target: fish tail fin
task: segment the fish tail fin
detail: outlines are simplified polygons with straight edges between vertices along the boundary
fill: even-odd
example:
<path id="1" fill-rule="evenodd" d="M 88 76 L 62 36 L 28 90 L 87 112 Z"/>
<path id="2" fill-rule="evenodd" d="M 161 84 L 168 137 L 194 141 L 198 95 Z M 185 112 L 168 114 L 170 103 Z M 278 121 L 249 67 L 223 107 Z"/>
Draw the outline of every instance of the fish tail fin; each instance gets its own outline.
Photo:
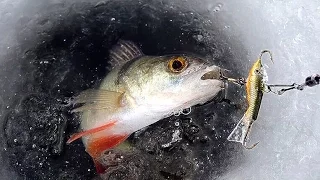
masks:
<path id="1" fill-rule="evenodd" d="M 99 161 L 101 158 L 102 153 L 106 150 L 110 149 L 118 145 L 124 141 L 126 140 L 129 135 L 127 134 L 123 134 L 119 135 L 112 135 L 95 138 L 94 137 L 88 141 L 88 146 L 87 144 L 86 150 L 93 159 L 96 170 L 98 174 L 104 173 L 106 169 L 105 168 Z"/>
<path id="2" fill-rule="evenodd" d="M 253 120 L 245 114 L 241 119 L 233 130 L 230 134 L 227 139 L 229 141 L 238 142 L 245 146 L 246 140 L 250 130 Z"/>

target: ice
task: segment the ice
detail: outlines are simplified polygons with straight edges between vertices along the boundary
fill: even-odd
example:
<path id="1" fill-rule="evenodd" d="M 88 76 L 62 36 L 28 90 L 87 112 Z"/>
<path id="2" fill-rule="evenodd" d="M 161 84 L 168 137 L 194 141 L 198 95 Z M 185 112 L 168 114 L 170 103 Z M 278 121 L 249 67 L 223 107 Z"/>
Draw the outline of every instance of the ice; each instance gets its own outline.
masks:
<path id="1" fill-rule="evenodd" d="M 113 36 L 118 36 L 116 29 L 124 31 L 132 30 L 131 37 L 138 28 L 125 26 L 138 21 L 134 10 L 144 1 L 131 2 L 130 8 L 119 8 L 120 16 L 109 11 L 94 19 L 102 24 L 109 21 L 105 30 L 99 31 L 107 41 L 98 45 L 87 43 L 92 41 L 83 38 L 91 37 L 94 30 L 87 26 L 92 19 L 86 18 L 91 11 L 101 13 L 85 7 L 102 8 L 109 5 L 110 1 L 72 1 L 58 0 L 50 1 L 32 0 L 28 1 L 14 0 L 1 0 L 0 5 L 0 89 L 0 116 L 2 126 L 4 117 L 14 119 L 5 132 L 20 132 L 16 137 L 9 137 L 10 148 L 1 143 L 1 147 L 6 153 L 1 153 L 0 160 L 6 167 L 0 169 L 0 175 L 4 180 L 30 173 L 48 173 L 46 168 L 57 169 L 42 177 L 58 177 L 72 178 L 85 171 L 89 177 L 94 170 L 80 143 L 63 150 L 64 130 L 66 126 L 66 117 L 73 128 L 77 126 L 70 116 L 65 117 L 54 98 L 60 98 L 62 102 L 65 94 L 69 95 L 91 86 L 103 75 L 104 71 L 100 71 L 106 64 L 95 61 L 89 61 L 96 66 L 87 67 L 86 61 L 94 59 L 92 54 L 102 57 L 109 46 Z M 243 150 L 242 147 L 225 141 L 226 136 L 240 118 L 244 110 L 236 111 L 228 105 L 206 105 L 203 111 L 195 108 L 187 119 L 182 116 L 167 120 L 172 127 L 162 122 L 151 128 L 144 129 L 135 141 L 137 147 L 141 147 L 141 151 L 151 153 L 147 155 L 133 155 L 143 160 L 132 164 L 137 172 L 142 173 L 142 169 L 137 167 L 149 168 L 143 162 L 149 162 L 156 169 L 171 177 L 176 174 L 180 176 L 205 177 L 209 176 L 213 179 L 233 180 L 240 179 L 252 180 L 259 179 L 288 179 L 299 180 L 303 179 L 314 180 L 320 179 L 320 123 L 318 119 L 320 103 L 320 86 L 310 88 L 306 87 L 303 91 L 293 90 L 278 96 L 274 94 L 265 94 L 258 119 L 253 126 L 250 142 L 260 141 L 259 145 L 252 150 Z M 233 74 L 243 77 L 247 76 L 247 71 L 264 48 L 273 51 L 274 65 L 265 57 L 263 62 L 267 67 L 269 84 L 282 84 L 303 83 L 305 78 L 314 73 L 319 73 L 320 61 L 320 1 L 295 1 L 268 0 L 260 1 L 238 0 L 222 1 L 211 0 L 177 1 L 150 1 L 143 5 L 141 12 L 149 22 L 141 22 L 146 29 L 139 36 L 146 34 L 152 38 L 145 40 L 139 40 L 148 53 L 154 54 L 177 50 L 199 52 L 211 60 L 231 69 Z M 20 154 L 24 146 L 33 150 L 25 154 L 22 159 L 17 158 L 16 167 L 24 172 L 14 171 L 4 154 Z M 42 58 L 35 64 L 36 55 L 28 50 L 47 44 L 54 38 L 58 46 L 53 47 L 55 56 L 45 48 L 36 53 Z M 180 164 L 179 168 L 172 170 L 154 163 L 167 158 L 168 162 Z M 175 156 L 158 148 L 159 143 L 171 149 L 178 147 L 188 149 L 183 153 L 173 150 Z M 244 98 L 240 88 L 236 88 L 233 98 L 241 102 Z M 77 38 L 65 32 L 73 28 L 82 33 L 82 37 Z M 34 96 L 38 101 L 26 100 L 28 92 L 43 92 Z M 209 114 L 204 118 L 198 118 L 214 108 L 218 109 L 215 115 Z M 75 18 L 83 27 L 78 29 L 70 25 Z M 40 125 L 36 126 L 24 118 L 25 113 Z M 38 133 L 35 129 L 45 128 L 53 134 Z M 164 37 L 155 38 L 154 33 L 171 32 Z M 194 171 L 187 163 L 192 160 L 198 170 Z M 27 103 L 27 107 L 15 106 L 20 101 Z M 22 147 L 16 152 L 11 153 L 12 146 Z M 178 34 L 168 28 L 174 26 L 180 30 Z M 76 58 L 79 66 L 73 67 L 72 58 Z M 58 153 L 65 152 L 70 159 L 66 159 Z M 52 159 L 48 152 L 58 156 L 57 160 Z M 80 51 L 91 52 L 84 55 L 76 52 Z M 164 12 L 159 12 L 160 7 L 166 7 Z M 192 21 L 185 21 L 192 17 L 197 17 Z M 51 66 L 60 67 L 52 71 Z M 30 76 L 38 77 L 34 82 Z M 53 36 L 52 32 L 61 32 Z M 157 48 L 146 48 L 151 45 Z M 85 70 L 91 73 L 82 74 Z M 32 165 L 29 169 L 23 166 Z M 50 120 L 55 123 L 46 124 Z M 76 163 L 90 165 L 81 166 Z M 154 173 L 147 171 L 150 176 Z M 81 43 L 86 44 L 83 49 Z M 61 46 L 61 51 L 56 49 Z M 189 173 L 194 172 L 194 176 Z"/>
<path id="2" fill-rule="evenodd" d="M 320 87 L 313 88 L 306 88 L 302 93 L 298 90 L 284 93 L 281 97 L 271 94 L 266 94 L 264 97 L 260 114 L 258 119 L 254 125 L 252 135 L 252 141 L 260 140 L 260 143 L 254 150 L 245 152 L 246 159 L 243 165 L 236 167 L 220 179 L 320 179 L 319 164 L 320 157 L 318 139 L 319 139 L 320 123 L 317 118 L 319 115 L 319 106 L 320 98 L 316 94 L 320 93 Z M 248 55 L 248 59 L 255 60 L 259 51 L 266 48 L 272 50 L 274 57 L 275 64 L 269 64 L 268 74 L 269 78 L 269 83 L 280 84 L 303 83 L 305 78 L 314 73 L 319 73 L 319 33 L 320 23 L 315 20 L 319 18 L 319 11 L 320 3 L 316 1 L 306 1 L 302 2 L 292 1 L 256 1 L 254 2 L 250 1 L 250 5 L 246 5 L 247 1 L 229 3 L 224 6 L 231 16 L 236 18 L 230 23 L 236 33 L 241 33 L 246 46 L 249 51 Z M 242 11 L 240 16 L 237 16 L 236 11 Z"/>
<path id="3" fill-rule="evenodd" d="M 172 135 L 172 140 L 168 143 L 160 145 L 164 148 L 170 147 L 172 144 L 173 143 L 177 142 L 183 139 L 180 137 L 181 132 L 179 130 L 175 130 Z M 176 123 L 175 124 L 176 126 Z"/>

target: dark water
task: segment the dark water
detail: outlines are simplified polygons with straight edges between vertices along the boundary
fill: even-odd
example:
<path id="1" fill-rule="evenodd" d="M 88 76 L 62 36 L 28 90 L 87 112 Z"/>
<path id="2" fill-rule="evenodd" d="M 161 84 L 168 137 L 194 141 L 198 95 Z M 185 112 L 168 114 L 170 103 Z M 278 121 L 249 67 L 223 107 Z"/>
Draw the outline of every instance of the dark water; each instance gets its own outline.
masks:
<path id="1" fill-rule="evenodd" d="M 215 23 L 207 23 L 205 13 L 203 16 L 184 7 L 165 3 L 161 1 L 143 1 L 137 2 L 117 1 L 104 3 L 97 6 L 86 3 L 79 3 L 71 7 L 64 13 L 53 21 L 53 28 L 40 31 L 35 27 L 29 31 L 37 39 L 37 43 L 31 48 L 27 48 L 22 40 L 6 66 L 10 67 L 2 74 L 8 74 L 1 85 L 5 89 L 18 88 L 18 92 L 9 92 L 1 98 L 10 106 L 1 105 L 4 143 L 5 151 L 1 153 L 7 165 L 14 171 L 18 172 L 22 179 L 91 179 L 96 177 L 95 170 L 90 157 L 85 151 L 81 140 L 66 146 L 65 141 L 72 133 L 76 132 L 79 125 L 77 116 L 68 112 L 68 108 L 63 105 L 67 98 L 85 89 L 96 86 L 107 73 L 108 49 L 120 39 L 132 40 L 141 46 L 144 53 L 150 55 L 158 55 L 177 52 L 190 52 L 204 56 L 217 64 L 240 73 L 239 64 L 234 59 L 235 54 L 239 57 L 243 56 L 244 50 L 240 48 L 230 51 L 231 42 L 215 29 Z M 241 153 L 238 146 L 225 140 L 237 120 L 241 117 L 241 111 L 235 106 L 215 101 L 202 106 L 198 106 L 193 109 L 191 114 L 187 116 L 171 117 L 153 124 L 145 130 L 131 136 L 128 140 L 135 149 L 130 152 L 114 152 L 123 155 L 122 160 L 112 165 L 111 169 L 101 178 L 108 179 L 205 179 L 217 177 L 228 169 L 228 165 L 235 162 L 237 154 Z M 56 12 L 42 16 L 37 22 L 39 26 L 43 26 L 59 13 L 59 7 Z M 227 97 L 237 103 L 242 103 L 234 98 L 237 88 L 231 86 Z M 180 141 L 170 143 L 175 132 L 179 132 Z M 14 72 L 19 68 L 19 73 L 10 73 L 10 68 Z"/>

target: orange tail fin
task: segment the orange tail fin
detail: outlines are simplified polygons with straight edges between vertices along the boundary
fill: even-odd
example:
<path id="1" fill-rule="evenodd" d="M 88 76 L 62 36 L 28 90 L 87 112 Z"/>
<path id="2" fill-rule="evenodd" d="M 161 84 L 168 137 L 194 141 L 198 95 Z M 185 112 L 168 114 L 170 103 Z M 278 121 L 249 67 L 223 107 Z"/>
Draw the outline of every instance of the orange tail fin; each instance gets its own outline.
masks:
<path id="1" fill-rule="evenodd" d="M 108 129 L 109 128 L 114 126 L 116 122 L 117 121 L 112 121 L 110 122 L 105 125 L 95 128 L 84 131 L 83 132 L 77 133 L 71 136 L 67 142 L 67 144 L 69 144 L 78 139 L 82 137 L 83 136 L 85 136 L 96 133 L 97 132 Z"/>
<path id="2" fill-rule="evenodd" d="M 124 135 L 114 135 L 96 138 L 96 139 L 89 140 L 88 145 L 86 150 L 90 155 L 93 158 L 97 173 L 103 173 L 105 172 L 105 168 L 100 164 L 98 160 L 102 153 L 106 150 L 112 148 L 116 146 L 127 139 L 128 135 L 126 134 L 122 134 Z"/>

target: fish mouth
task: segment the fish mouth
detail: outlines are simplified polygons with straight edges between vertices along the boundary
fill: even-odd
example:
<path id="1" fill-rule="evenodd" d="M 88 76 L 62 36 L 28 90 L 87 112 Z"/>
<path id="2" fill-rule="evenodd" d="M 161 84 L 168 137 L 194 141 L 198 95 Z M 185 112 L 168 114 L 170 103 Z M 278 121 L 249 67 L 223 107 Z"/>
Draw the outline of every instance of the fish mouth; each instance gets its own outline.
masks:
<path id="1" fill-rule="evenodd" d="M 223 80 L 223 77 L 225 77 L 224 75 L 226 70 L 221 68 L 217 66 L 211 66 L 209 71 L 204 74 L 201 76 L 201 80 L 206 80 L 210 79 Z"/>

